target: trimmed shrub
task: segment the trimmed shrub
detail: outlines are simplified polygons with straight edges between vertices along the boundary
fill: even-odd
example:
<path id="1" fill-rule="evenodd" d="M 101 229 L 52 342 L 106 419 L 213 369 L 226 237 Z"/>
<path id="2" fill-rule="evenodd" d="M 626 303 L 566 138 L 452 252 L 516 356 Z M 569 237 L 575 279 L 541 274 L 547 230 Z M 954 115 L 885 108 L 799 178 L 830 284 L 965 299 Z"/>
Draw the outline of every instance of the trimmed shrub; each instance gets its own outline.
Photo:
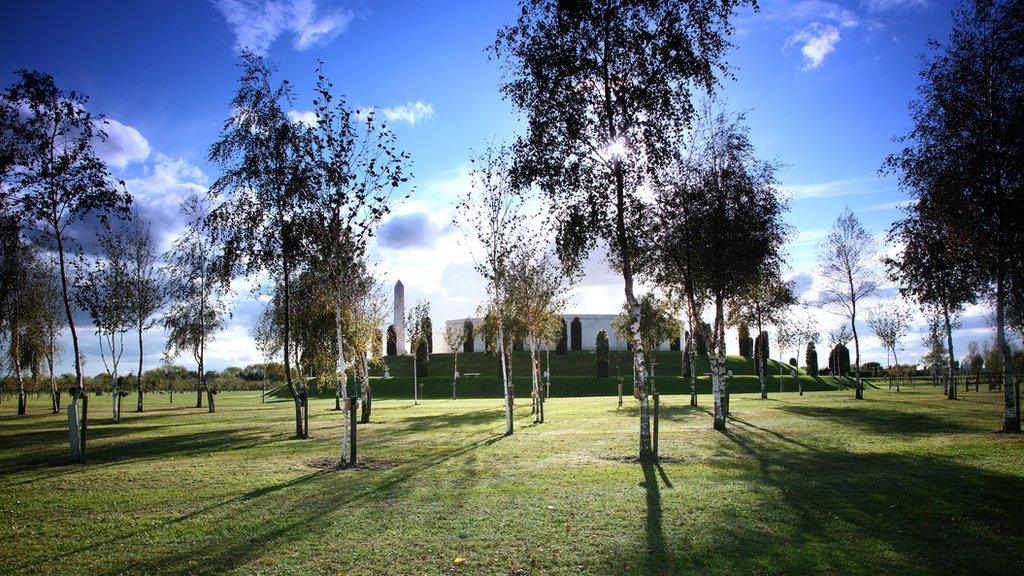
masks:
<path id="1" fill-rule="evenodd" d="M 395 356 L 397 353 L 397 337 L 394 325 L 389 325 L 387 329 L 387 346 L 386 350 L 388 356 Z"/>
<path id="2" fill-rule="evenodd" d="M 850 353 L 848 348 L 842 344 L 838 344 L 832 349 L 829 360 L 829 367 L 830 373 L 834 375 L 844 376 L 850 374 Z"/>
<path id="3" fill-rule="evenodd" d="M 570 325 L 570 336 L 571 350 L 576 351 L 582 350 L 582 329 L 581 322 L 577 316 L 572 321 Z"/>
<path id="4" fill-rule="evenodd" d="M 432 322 L 429 316 L 423 318 L 421 326 L 426 339 L 428 353 L 433 353 L 433 337 Z"/>
<path id="5" fill-rule="evenodd" d="M 753 339 L 750 335 L 749 326 L 745 323 L 740 323 L 738 330 L 738 347 L 740 355 L 746 357 L 753 357 L 754 353 L 754 343 Z"/>
<path id="6" fill-rule="evenodd" d="M 808 374 L 813 377 L 817 377 L 819 374 L 817 353 L 813 342 L 808 342 L 805 354 L 805 364 Z"/>
<path id="7" fill-rule="evenodd" d="M 790 366 L 795 367 L 797 367 L 798 366 L 796 358 L 791 357 L 788 362 Z"/>
<path id="8" fill-rule="evenodd" d="M 416 363 L 417 377 L 420 378 L 428 377 L 429 373 L 428 369 L 429 365 L 429 350 L 427 341 L 423 339 L 416 348 Z"/>
<path id="9" fill-rule="evenodd" d="M 680 338 L 677 334 L 677 336 L 670 340 L 670 351 L 680 351 Z"/>
<path id="10" fill-rule="evenodd" d="M 463 352 L 468 353 L 474 352 L 474 327 L 471 320 L 468 319 L 464 321 L 463 327 L 465 336 L 465 340 L 463 346 Z"/>
<path id="11" fill-rule="evenodd" d="M 697 356 L 707 356 L 709 352 L 710 342 L 712 331 L 710 324 L 706 322 L 702 322 L 698 328 L 695 340 L 695 348 Z"/>
<path id="12" fill-rule="evenodd" d="M 597 376 L 601 378 L 608 378 L 609 370 L 609 342 L 607 334 L 604 330 L 600 330 L 597 335 L 596 340 L 596 360 Z"/>
<path id="13" fill-rule="evenodd" d="M 768 367 L 768 360 L 770 356 L 770 348 L 768 342 L 768 332 L 762 331 L 754 341 L 754 356 L 761 358 L 762 371 L 765 375 L 769 374 Z"/>
<path id="14" fill-rule="evenodd" d="M 556 344 L 555 353 L 558 355 L 566 355 L 568 347 L 568 338 L 566 321 L 562 317 L 560 320 L 560 332 Z"/>

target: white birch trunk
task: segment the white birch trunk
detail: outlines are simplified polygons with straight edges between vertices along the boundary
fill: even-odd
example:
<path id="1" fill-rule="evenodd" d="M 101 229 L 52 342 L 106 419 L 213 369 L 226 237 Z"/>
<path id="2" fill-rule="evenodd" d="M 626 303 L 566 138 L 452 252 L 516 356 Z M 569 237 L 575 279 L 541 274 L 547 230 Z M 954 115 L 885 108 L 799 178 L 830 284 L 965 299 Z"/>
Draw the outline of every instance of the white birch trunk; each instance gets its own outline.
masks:
<path id="1" fill-rule="evenodd" d="M 336 289 L 334 296 L 336 339 L 338 352 L 336 371 L 342 395 L 342 436 L 339 462 L 342 467 L 348 464 L 349 424 L 349 407 L 346 377 L 346 364 L 344 350 L 340 291 Z"/>

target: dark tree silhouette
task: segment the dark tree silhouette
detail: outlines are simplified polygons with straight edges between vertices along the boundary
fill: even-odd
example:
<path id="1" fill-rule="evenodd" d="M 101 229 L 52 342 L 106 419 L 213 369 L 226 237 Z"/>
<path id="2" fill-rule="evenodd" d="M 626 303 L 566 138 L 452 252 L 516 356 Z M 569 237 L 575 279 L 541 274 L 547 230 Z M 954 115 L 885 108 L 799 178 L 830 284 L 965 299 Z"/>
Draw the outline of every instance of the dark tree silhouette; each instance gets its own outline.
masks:
<path id="1" fill-rule="evenodd" d="M 576 351 L 582 350 L 582 328 L 580 319 L 576 317 L 570 322 L 570 334 L 571 350 Z"/>
<path id="2" fill-rule="evenodd" d="M 888 158 L 884 169 L 898 173 L 902 185 L 917 202 L 906 219 L 894 229 L 896 234 L 920 234 L 919 243 L 896 266 L 899 276 L 908 280 L 908 292 L 931 305 L 945 306 L 953 317 L 958 304 L 990 291 L 995 305 L 996 348 L 1002 357 L 1001 366 L 1004 396 L 1003 431 L 1021 431 L 1020 393 L 1015 381 L 1005 326 L 1007 317 L 1024 309 L 1024 215 L 1024 108 L 1020 104 L 1024 99 L 1024 4 L 1016 1 L 969 0 L 954 13 L 953 29 L 945 42 L 931 40 L 932 53 L 923 59 L 917 99 L 910 104 L 912 129 L 899 140 L 905 148 Z M 948 284 L 955 291 L 970 286 L 972 294 L 944 293 L 936 282 Z M 952 265 L 953 253 L 961 249 L 970 255 Z M 934 238 L 942 238 L 942 251 L 929 244 Z M 909 260 L 916 255 L 925 260 Z M 977 272 L 978 280 L 969 279 Z"/>

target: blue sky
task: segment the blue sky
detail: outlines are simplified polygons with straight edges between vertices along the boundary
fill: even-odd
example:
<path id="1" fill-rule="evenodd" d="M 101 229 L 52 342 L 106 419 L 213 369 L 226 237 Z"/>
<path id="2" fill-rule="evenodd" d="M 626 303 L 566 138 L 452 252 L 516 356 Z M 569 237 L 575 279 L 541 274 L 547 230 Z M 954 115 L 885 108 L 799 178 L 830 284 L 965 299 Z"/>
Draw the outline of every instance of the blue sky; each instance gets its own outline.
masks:
<path id="1" fill-rule="evenodd" d="M 325 61 L 328 74 L 353 106 L 373 107 L 390 120 L 402 146 L 413 156 L 416 194 L 385 223 L 373 251 L 385 280 L 404 279 L 407 303 L 423 297 L 433 303 L 435 322 L 471 315 L 484 294 L 452 220 L 455 197 L 466 187 L 469 154 L 493 139 L 511 138 L 519 126 L 514 112 L 499 94 L 500 73 L 484 52 L 500 26 L 511 22 L 519 10 L 514 2 L 336 2 L 328 0 L 219 0 L 186 2 L 18 3 L 7 8 L 6 32 L 0 36 L 0 78 L 6 85 L 19 67 L 51 72 L 63 87 L 81 90 L 91 97 L 90 108 L 115 120 L 106 156 L 139 199 L 140 208 L 166 241 L 177 231 L 176 204 L 185 190 L 203 188 L 217 176 L 205 156 L 227 114 L 237 75 L 237 48 L 244 43 L 266 54 L 297 87 L 296 114 L 307 110 L 317 58 Z M 947 36 L 953 4 L 934 0 L 869 0 L 862 2 L 767 0 L 758 11 L 744 10 L 736 20 L 735 48 L 729 56 L 736 78 L 724 80 L 721 90 L 733 109 L 745 111 L 759 154 L 786 164 L 779 176 L 792 201 L 788 219 L 796 231 L 789 247 L 792 274 L 814 295 L 814 246 L 839 212 L 848 204 L 881 239 L 905 198 L 893 181 L 877 175 L 884 156 L 897 148 L 891 139 L 908 128 L 907 106 L 917 84 L 918 58 L 929 38 Z M 256 361 L 245 334 L 262 303 L 245 293 L 237 296 L 234 320 L 210 351 L 213 368 Z M 621 307 L 621 283 L 606 270 L 598 253 L 588 267 L 590 273 L 574 291 L 574 308 L 583 313 L 612 312 Z M 958 343 L 962 352 L 967 340 L 987 338 L 982 310 L 971 310 Z M 881 348 L 869 337 L 862 344 L 866 360 L 885 360 Z M 157 362 L 163 337 L 155 332 L 146 362 Z M 909 336 L 906 355 L 920 356 L 920 336 Z M 836 317 L 812 310 L 825 330 L 839 321 Z M 90 374 L 100 369 L 99 359 L 88 364 Z"/>

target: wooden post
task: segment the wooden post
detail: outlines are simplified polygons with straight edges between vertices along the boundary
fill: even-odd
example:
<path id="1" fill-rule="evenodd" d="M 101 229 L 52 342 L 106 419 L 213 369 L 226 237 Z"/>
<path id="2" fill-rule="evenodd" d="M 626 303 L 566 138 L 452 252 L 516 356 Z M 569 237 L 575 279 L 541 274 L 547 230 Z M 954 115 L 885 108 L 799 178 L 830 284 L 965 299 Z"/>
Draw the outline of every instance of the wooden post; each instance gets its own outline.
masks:
<path id="1" fill-rule="evenodd" d="M 88 392 L 83 393 L 82 400 L 81 428 L 80 441 L 80 449 L 81 461 L 84 463 L 86 459 L 86 444 L 87 432 L 88 410 Z"/>
<path id="2" fill-rule="evenodd" d="M 350 443 L 350 449 L 349 466 L 355 465 L 357 456 L 357 444 L 356 440 L 357 428 L 356 424 L 357 422 L 356 414 L 358 407 L 358 398 L 352 397 L 347 400 L 349 404 L 349 411 Z"/>
<path id="3" fill-rule="evenodd" d="M 653 435 L 653 455 L 656 462 L 659 458 L 658 453 L 659 427 L 659 415 L 660 411 L 659 404 L 659 394 L 655 392 L 652 394 L 653 398 L 654 412 Z"/>

